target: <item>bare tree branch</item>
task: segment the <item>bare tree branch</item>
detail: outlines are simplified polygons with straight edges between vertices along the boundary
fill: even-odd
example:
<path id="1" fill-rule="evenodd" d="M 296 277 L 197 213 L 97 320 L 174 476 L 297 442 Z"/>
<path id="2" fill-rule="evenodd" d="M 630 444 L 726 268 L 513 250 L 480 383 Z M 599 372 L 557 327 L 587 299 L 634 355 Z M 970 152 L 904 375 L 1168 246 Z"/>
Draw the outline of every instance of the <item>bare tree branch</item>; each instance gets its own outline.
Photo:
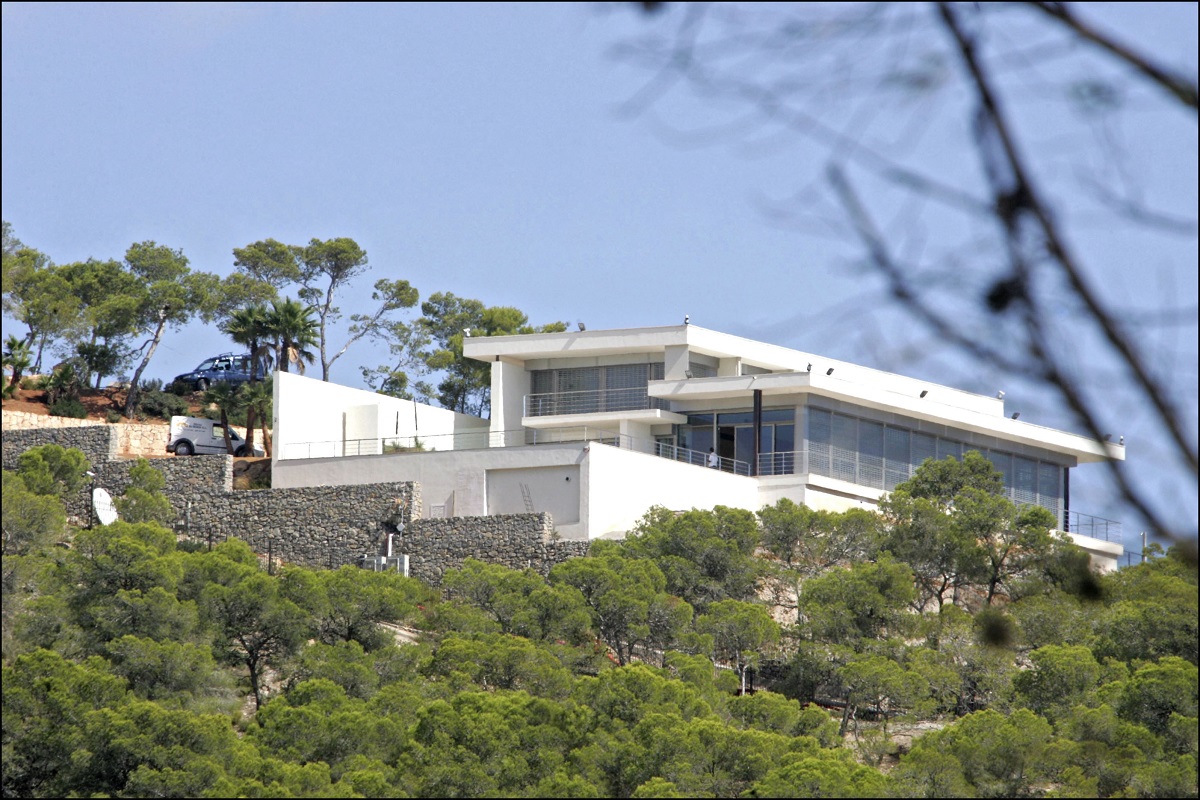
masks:
<path id="1" fill-rule="evenodd" d="M 1195 82 L 1155 64 L 1143 55 L 1109 37 L 1087 24 L 1072 13 L 1064 2 L 1040 2 L 1033 0 L 1027 4 L 1064 25 L 1081 38 L 1096 45 L 1138 71 L 1149 80 L 1157 84 L 1184 105 L 1196 111 L 1198 104 L 1198 90 Z"/>
<path id="2" fill-rule="evenodd" d="M 1143 360 L 1088 283 L 1034 185 L 999 106 L 998 99 L 977 57 L 973 40 L 962 27 L 953 8 L 948 3 L 939 3 L 938 8 L 947 28 L 957 43 L 964 62 L 977 91 L 981 113 L 996 132 L 1015 185 L 1001 188 L 997 201 L 1012 203 L 1011 208 L 997 207 L 997 213 L 1009 221 L 1027 213 L 1035 220 L 1044 238 L 1044 246 L 1054 262 L 1060 266 L 1072 289 L 1085 305 L 1088 313 L 1134 376 L 1147 399 L 1157 412 L 1164 427 L 1170 434 L 1193 475 L 1197 474 L 1197 454 L 1182 428 L 1178 412 L 1171 405 L 1165 392 L 1150 374 Z"/>

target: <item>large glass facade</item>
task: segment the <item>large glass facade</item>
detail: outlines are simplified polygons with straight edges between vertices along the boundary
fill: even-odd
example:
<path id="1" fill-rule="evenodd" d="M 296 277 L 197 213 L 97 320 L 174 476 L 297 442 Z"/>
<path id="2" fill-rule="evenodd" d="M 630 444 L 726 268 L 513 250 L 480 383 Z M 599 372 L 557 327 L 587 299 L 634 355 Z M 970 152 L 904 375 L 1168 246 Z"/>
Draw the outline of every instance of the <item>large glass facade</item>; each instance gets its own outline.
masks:
<path id="1" fill-rule="evenodd" d="M 970 450 L 977 450 L 1001 472 L 1007 497 L 1016 503 L 1041 505 L 1061 517 L 1063 490 L 1063 466 L 1001 450 L 977 447 L 956 440 L 809 406 L 807 410 L 807 436 L 806 447 L 810 472 L 877 489 L 891 490 L 904 481 L 928 458 L 940 459 L 950 456 L 960 459 Z"/>
<path id="2" fill-rule="evenodd" d="M 677 431 L 679 447 L 706 454 L 711 447 L 722 459 L 731 459 L 749 465 L 754 464 L 754 433 L 753 412 L 748 411 L 689 414 L 687 424 L 679 426 Z M 764 454 L 787 454 L 786 460 L 790 463 L 795 446 L 795 408 L 781 409 L 764 409 L 762 413 L 762 425 L 759 437 L 760 464 L 771 460 L 760 458 Z M 781 467 L 772 471 L 781 473 L 785 470 Z"/>

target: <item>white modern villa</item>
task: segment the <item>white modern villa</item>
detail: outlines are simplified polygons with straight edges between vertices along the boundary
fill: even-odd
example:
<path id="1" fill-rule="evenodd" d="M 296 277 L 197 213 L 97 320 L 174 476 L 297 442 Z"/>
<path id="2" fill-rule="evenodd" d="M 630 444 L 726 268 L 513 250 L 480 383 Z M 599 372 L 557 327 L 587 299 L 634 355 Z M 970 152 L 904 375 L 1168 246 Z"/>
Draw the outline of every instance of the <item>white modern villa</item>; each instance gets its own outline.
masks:
<path id="1" fill-rule="evenodd" d="M 273 486 L 286 487 L 413 481 L 420 483 L 424 517 L 550 512 L 559 535 L 570 540 L 623 536 L 653 504 L 679 510 L 720 505 L 756 510 L 785 497 L 818 509 L 870 508 L 926 460 L 978 450 L 1001 471 L 1011 500 L 1046 507 L 1101 568 L 1114 568 L 1123 550 L 1119 534 L 1070 509 L 1070 470 L 1080 464 L 1124 458 L 1124 447 L 1008 417 L 1002 400 L 685 324 L 679 326 L 466 338 L 465 355 L 491 364 L 491 419 L 483 419 L 286 373 L 275 373 Z"/>

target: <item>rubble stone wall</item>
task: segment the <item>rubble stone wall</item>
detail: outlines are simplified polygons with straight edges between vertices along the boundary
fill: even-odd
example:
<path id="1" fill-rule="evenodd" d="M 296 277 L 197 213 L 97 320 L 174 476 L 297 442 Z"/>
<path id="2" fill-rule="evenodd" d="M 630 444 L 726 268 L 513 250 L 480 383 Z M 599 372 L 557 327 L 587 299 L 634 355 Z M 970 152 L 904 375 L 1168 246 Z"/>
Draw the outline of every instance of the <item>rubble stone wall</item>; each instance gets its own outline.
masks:
<path id="1" fill-rule="evenodd" d="M 545 512 L 507 515 L 418 519 L 408 525 L 394 543 L 394 554 L 408 554 L 410 575 L 434 585 L 439 584 L 446 570 L 459 568 L 467 557 L 516 569 L 531 568 L 543 575 L 547 575 L 551 567 L 569 558 L 587 554 L 589 542 L 578 540 L 557 540 L 551 515 Z"/>
<path id="2" fill-rule="evenodd" d="M 385 555 L 389 533 L 393 535 L 393 554 L 409 554 L 410 575 L 437 585 L 447 569 L 459 568 L 469 556 L 516 569 L 532 568 L 545 576 L 556 563 L 587 553 L 589 541 L 557 540 L 551 515 L 545 513 L 418 519 L 421 504 L 420 485 L 412 482 L 233 491 L 233 457 L 206 455 L 148 461 L 166 477 L 165 493 L 176 513 L 175 530 L 191 540 L 216 544 L 231 537 L 242 538 L 256 551 L 278 561 L 312 567 L 335 567 L 359 563 L 362 556 Z M 91 461 L 95 479 L 67 501 L 67 513 L 82 525 L 91 520 L 89 498 L 92 486 L 105 489 L 116 498 L 130 485 L 130 471 L 137 459 L 118 457 L 118 425 L 93 424 L 3 431 L 3 469 L 15 470 L 20 452 L 48 443 L 81 449 Z"/>

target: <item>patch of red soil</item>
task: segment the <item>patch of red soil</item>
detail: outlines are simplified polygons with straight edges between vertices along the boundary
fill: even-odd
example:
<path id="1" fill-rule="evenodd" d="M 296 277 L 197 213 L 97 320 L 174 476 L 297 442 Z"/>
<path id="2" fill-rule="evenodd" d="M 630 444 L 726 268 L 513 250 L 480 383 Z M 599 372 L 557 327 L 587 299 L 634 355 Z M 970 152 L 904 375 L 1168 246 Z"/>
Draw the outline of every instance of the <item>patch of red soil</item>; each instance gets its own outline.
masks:
<path id="1" fill-rule="evenodd" d="M 125 390 L 111 387 L 99 390 L 84 390 L 79 399 L 86 409 L 88 419 L 105 422 L 111 411 L 121 412 L 126 398 Z M 43 415 L 49 415 L 49 410 L 46 392 L 42 390 L 19 389 L 14 398 L 1 400 L 3 409 Z M 202 406 L 192 403 L 188 412 L 199 416 Z M 138 421 L 168 423 L 164 420 L 147 419 Z"/>

